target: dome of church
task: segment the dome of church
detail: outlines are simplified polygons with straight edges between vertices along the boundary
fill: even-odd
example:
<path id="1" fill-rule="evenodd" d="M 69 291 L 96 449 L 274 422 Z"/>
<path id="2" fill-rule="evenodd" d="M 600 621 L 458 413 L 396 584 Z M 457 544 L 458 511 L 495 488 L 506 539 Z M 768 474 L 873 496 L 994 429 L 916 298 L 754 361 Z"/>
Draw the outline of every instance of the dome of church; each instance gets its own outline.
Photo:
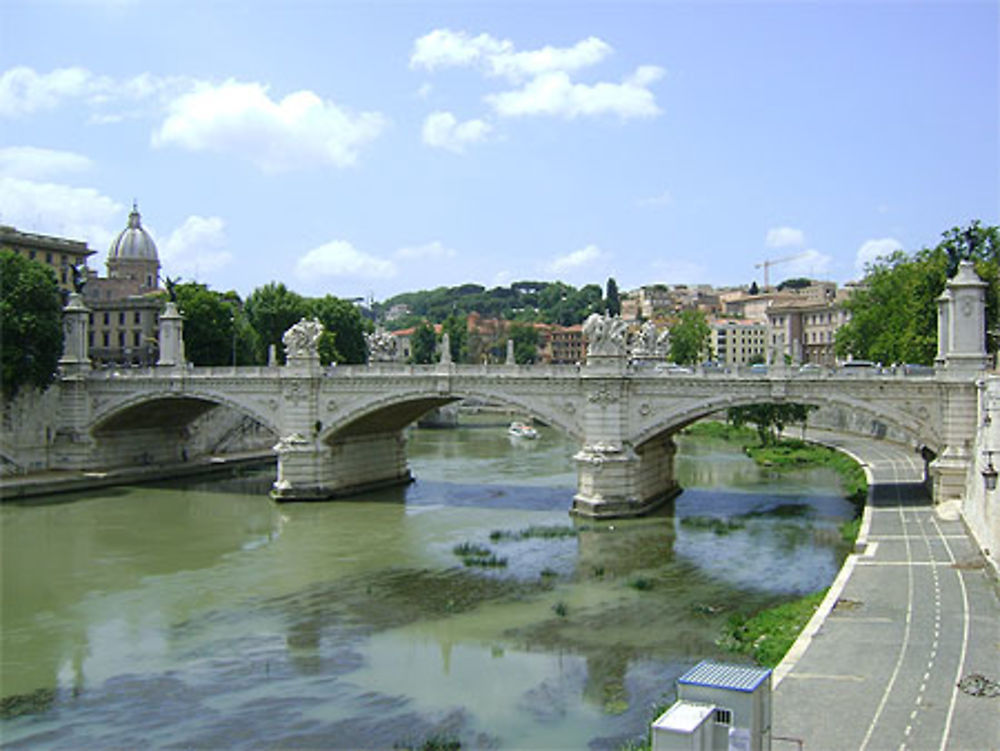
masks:
<path id="1" fill-rule="evenodd" d="M 127 228 L 122 231 L 112 243 L 109 249 L 109 260 L 118 259 L 130 259 L 159 261 L 156 246 L 152 238 L 141 226 L 141 218 L 135 203 L 130 214 Z"/>

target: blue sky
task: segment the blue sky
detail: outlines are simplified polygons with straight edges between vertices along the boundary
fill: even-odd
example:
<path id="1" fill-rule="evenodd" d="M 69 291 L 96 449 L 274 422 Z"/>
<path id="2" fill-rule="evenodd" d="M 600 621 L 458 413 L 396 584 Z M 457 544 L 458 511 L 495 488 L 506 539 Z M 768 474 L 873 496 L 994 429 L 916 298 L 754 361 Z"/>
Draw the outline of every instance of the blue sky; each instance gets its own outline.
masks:
<path id="1" fill-rule="evenodd" d="M 864 261 L 891 249 L 934 245 L 942 231 L 975 218 L 1000 224 L 998 3 L 992 2 L 725 2 L 263 2 L 251 0 L 0 0 L 0 222 L 26 230 L 84 239 L 98 252 L 90 264 L 104 272 L 107 245 L 125 223 L 133 197 L 158 245 L 165 274 L 245 293 L 275 279 L 304 294 L 385 298 L 402 291 L 472 282 L 491 286 L 528 278 L 602 284 L 612 275 L 624 290 L 648 283 L 745 284 L 762 279 L 761 260 L 792 258 L 772 268 L 772 281 L 803 274 L 844 282 L 857 277 Z"/>

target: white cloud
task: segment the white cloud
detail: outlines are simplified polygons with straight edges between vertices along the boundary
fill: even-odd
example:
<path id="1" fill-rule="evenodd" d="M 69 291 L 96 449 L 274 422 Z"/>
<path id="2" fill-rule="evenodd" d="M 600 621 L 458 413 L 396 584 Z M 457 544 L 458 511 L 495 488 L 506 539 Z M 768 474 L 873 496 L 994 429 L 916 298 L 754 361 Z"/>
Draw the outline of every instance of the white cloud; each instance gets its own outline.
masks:
<path id="1" fill-rule="evenodd" d="M 429 83 L 426 82 L 420 86 L 416 92 L 415 95 L 418 99 L 425 100 L 429 97 L 433 90 L 433 86 Z"/>
<path id="2" fill-rule="evenodd" d="M 788 227 L 769 228 L 766 237 L 765 242 L 768 247 L 778 248 L 785 247 L 802 247 L 805 243 L 805 238 L 804 234 L 801 230 Z"/>
<path id="3" fill-rule="evenodd" d="M 661 112 L 648 86 L 660 78 L 665 71 L 655 66 L 642 66 L 619 84 L 601 82 L 591 85 L 572 82 L 564 71 L 555 71 L 544 73 L 532 79 L 520 89 L 488 95 L 484 98 L 500 116 L 507 117 L 538 115 L 560 116 L 569 119 L 584 116 L 615 114 L 624 119 L 656 116 Z"/>
<path id="4" fill-rule="evenodd" d="M 360 252 L 348 242 L 337 239 L 309 251 L 299 259 L 296 265 L 296 273 L 302 278 L 307 279 L 317 277 L 356 277 L 376 279 L 397 274 L 394 262 Z"/>
<path id="5" fill-rule="evenodd" d="M 674 201 L 672 194 L 668 191 L 664 191 L 657 195 L 641 199 L 638 201 L 638 205 L 642 207 L 664 207 L 672 205 Z"/>
<path id="6" fill-rule="evenodd" d="M 274 172 L 319 165 L 347 166 L 356 162 L 359 149 L 380 135 L 387 122 L 380 113 L 366 112 L 354 115 L 310 91 L 295 92 L 278 101 L 271 99 L 265 86 L 257 83 L 241 83 L 230 80 L 220 85 L 199 84 L 194 91 L 176 98 L 169 106 L 169 115 L 153 135 L 154 146 L 176 146 L 193 151 L 212 151 L 231 154 L 251 161 L 264 171 Z"/>
<path id="7" fill-rule="evenodd" d="M 93 161 L 82 155 L 71 152 L 24 146 L 0 148 L 0 175 L 11 177 L 34 179 L 44 179 L 63 174 L 85 172 L 93 167 Z"/>
<path id="8" fill-rule="evenodd" d="M 486 138 L 493 127 L 478 118 L 459 123 L 453 114 L 449 112 L 438 111 L 430 114 L 425 120 L 422 132 L 422 137 L 425 144 L 433 147 L 446 149 L 456 153 L 463 153 L 467 145 L 482 141 Z"/>
<path id="9" fill-rule="evenodd" d="M 577 269 L 594 263 L 600 260 L 604 260 L 606 256 L 596 245 L 592 244 L 557 258 L 547 265 L 548 271 L 552 273 L 557 274 Z"/>
<path id="10" fill-rule="evenodd" d="M 138 102 L 151 99 L 157 102 L 162 102 L 194 86 L 194 81 L 186 77 L 155 76 L 146 72 L 127 79 L 117 80 L 107 76 L 98 75 L 84 68 L 74 67 L 56 69 L 48 73 L 39 73 L 30 67 L 18 66 L 4 71 L 0 77 L 0 117 L 17 117 L 55 108 L 68 99 L 82 100 L 90 107 L 100 107 L 124 101 Z M 96 123 L 117 122 L 127 116 L 134 117 L 137 113 L 127 115 L 120 113 L 94 115 L 90 121 Z"/>
<path id="11" fill-rule="evenodd" d="M 195 215 L 188 217 L 182 225 L 171 233 L 158 249 L 162 266 L 172 275 L 180 274 L 198 279 L 201 274 L 211 273 L 226 266 L 232 261 L 234 255 L 226 249 L 227 242 L 224 221 L 218 217 L 203 217 Z"/>
<path id="12" fill-rule="evenodd" d="M 30 68 L 23 66 L 18 66 L 4 71 L 0 78 L 0 116 L 15 117 L 30 114 L 36 111 L 55 108 L 63 99 L 70 98 L 87 97 L 109 88 L 109 79 L 100 79 L 86 69 L 76 67 L 56 69 L 47 74 L 41 74 Z"/>
<path id="13" fill-rule="evenodd" d="M 517 52 L 511 40 L 499 40 L 485 33 L 474 37 L 463 31 L 456 32 L 448 29 L 437 29 L 416 40 L 410 62 L 411 68 L 422 68 L 433 71 L 439 68 L 474 66 L 489 76 L 503 77 L 515 82 L 550 71 L 572 71 L 598 63 L 613 52 L 609 45 L 597 37 L 589 37 L 570 47 L 558 47 L 546 46 L 541 49 Z"/>
<path id="14" fill-rule="evenodd" d="M 880 257 L 887 256 L 898 250 L 902 250 L 904 245 L 894 238 L 871 239 L 864 242 L 859 248 L 856 255 L 855 263 L 855 267 L 858 273 L 863 274 L 866 266 L 874 262 Z"/>
<path id="15" fill-rule="evenodd" d="M 94 251 L 103 252 L 109 245 L 115 233 L 107 227 L 124 226 L 125 207 L 91 188 L 77 188 L 64 185 L 4 176 L 0 178 L 0 223 L 11 225 L 19 229 L 86 241 Z"/>
<path id="16" fill-rule="evenodd" d="M 397 250 L 394 255 L 398 260 L 413 261 L 419 261 L 442 260 L 454 258 L 457 254 L 455 250 L 447 247 L 437 240 L 423 245 L 403 247 Z"/>

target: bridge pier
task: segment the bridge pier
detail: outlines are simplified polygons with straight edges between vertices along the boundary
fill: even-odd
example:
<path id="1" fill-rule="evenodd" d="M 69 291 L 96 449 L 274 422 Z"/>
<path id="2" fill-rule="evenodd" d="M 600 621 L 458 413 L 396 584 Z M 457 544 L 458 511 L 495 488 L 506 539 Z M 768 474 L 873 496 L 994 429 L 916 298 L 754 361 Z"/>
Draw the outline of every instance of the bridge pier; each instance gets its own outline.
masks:
<path id="1" fill-rule="evenodd" d="M 674 478 L 674 456 L 677 448 L 671 436 L 664 436 L 647 442 L 637 449 L 625 444 L 618 446 L 587 444 L 574 457 L 578 467 L 578 493 L 574 496 L 572 512 L 581 516 L 596 518 L 619 518 L 645 515 L 677 496 L 682 491 Z"/>
<path id="2" fill-rule="evenodd" d="M 322 500 L 350 495 L 379 488 L 408 483 L 412 480 L 405 454 L 405 438 L 401 430 L 382 433 L 334 438 L 330 443 L 296 434 L 282 438 L 275 447 L 278 460 L 277 479 L 270 494 L 277 501 Z"/>
<path id="3" fill-rule="evenodd" d="M 677 447 L 669 436 L 662 436 L 635 447 L 626 439 L 629 434 L 629 379 L 623 378 L 627 358 L 612 350 L 607 354 L 589 353 L 586 366 L 581 374 L 586 399 L 582 422 L 585 438 L 584 446 L 574 457 L 577 464 L 578 490 L 573 502 L 572 513 L 593 518 L 617 518 L 643 515 L 675 497 L 680 491 L 674 476 L 674 455 Z"/>

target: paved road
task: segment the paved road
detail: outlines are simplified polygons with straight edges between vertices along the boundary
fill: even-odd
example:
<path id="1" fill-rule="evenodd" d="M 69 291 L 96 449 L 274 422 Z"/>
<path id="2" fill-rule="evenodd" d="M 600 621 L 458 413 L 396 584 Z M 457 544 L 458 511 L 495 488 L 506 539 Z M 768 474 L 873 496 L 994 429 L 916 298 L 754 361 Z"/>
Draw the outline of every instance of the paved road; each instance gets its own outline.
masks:
<path id="1" fill-rule="evenodd" d="M 1000 683 L 1000 603 L 997 588 L 953 507 L 933 507 L 921 483 L 923 464 L 918 454 L 881 442 L 810 435 L 815 439 L 839 444 L 868 464 L 872 487 L 861 539 L 868 533 L 864 552 L 849 558 L 828 599 L 829 614 L 821 623 L 797 660 L 776 670 L 772 728 L 774 738 L 798 738 L 806 751 L 852 749 L 868 751 L 915 749 L 986 751 L 1000 748 L 1000 698 L 971 697 L 956 686 L 963 677 L 977 673 Z M 796 742 L 775 739 L 773 749 L 796 748 Z"/>

